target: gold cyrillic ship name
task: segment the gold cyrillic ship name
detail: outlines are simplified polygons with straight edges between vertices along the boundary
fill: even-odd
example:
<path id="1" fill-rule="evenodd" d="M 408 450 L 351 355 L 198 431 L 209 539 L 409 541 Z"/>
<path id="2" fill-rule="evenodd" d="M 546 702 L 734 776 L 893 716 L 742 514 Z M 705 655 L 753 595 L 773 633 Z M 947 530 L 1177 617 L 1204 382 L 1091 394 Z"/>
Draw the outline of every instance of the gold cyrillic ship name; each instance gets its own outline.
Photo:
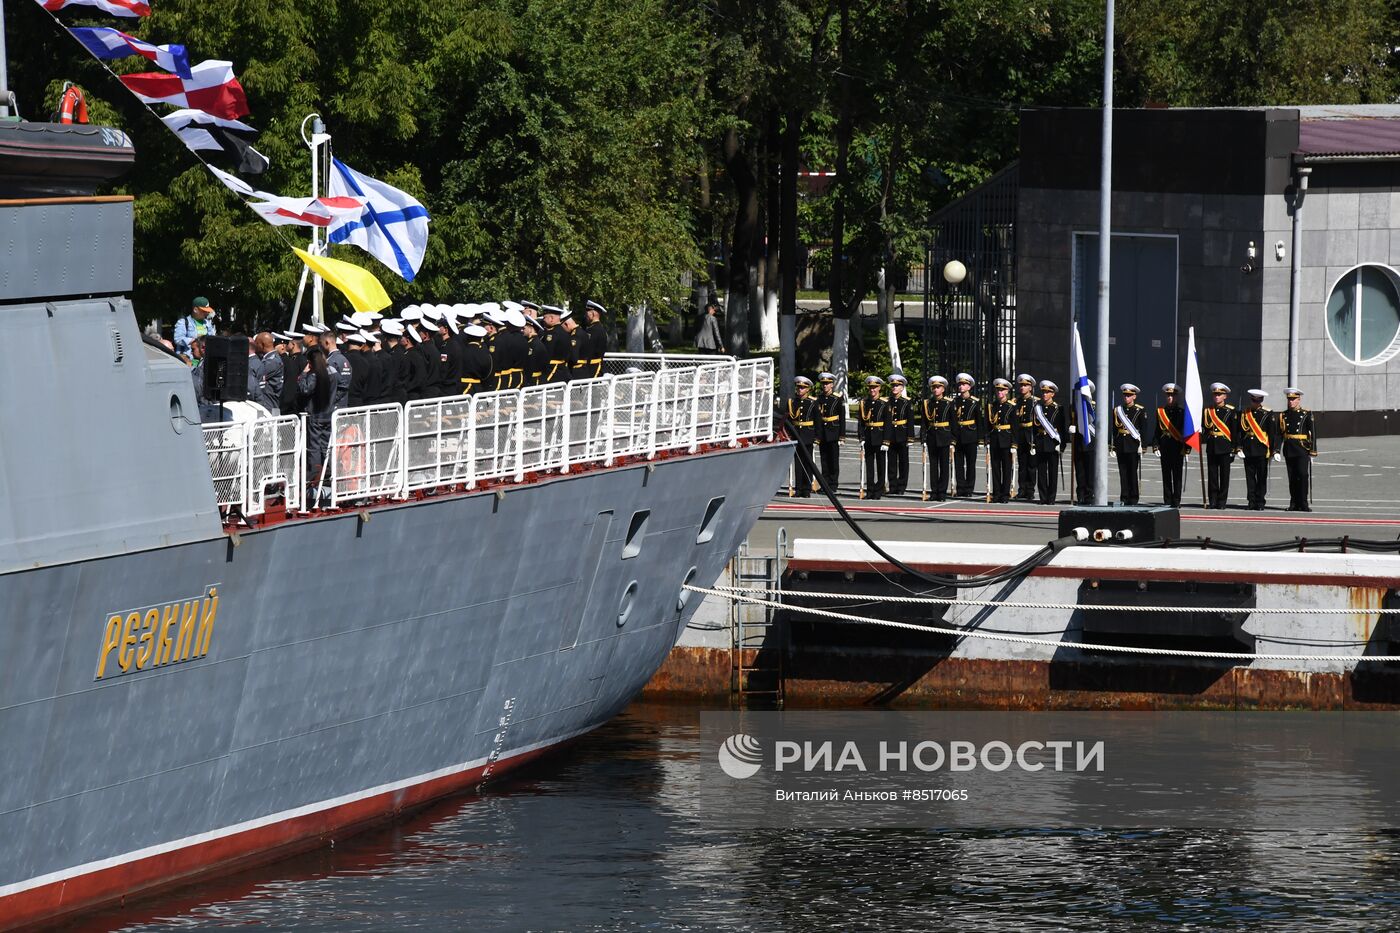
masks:
<path id="1" fill-rule="evenodd" d="M 218 586 L 209 586 L 202 596 L 113 614 L 107 620 L 94 680 L 98 680 L 200 658 L 208 654 L 219 603 Z"/>

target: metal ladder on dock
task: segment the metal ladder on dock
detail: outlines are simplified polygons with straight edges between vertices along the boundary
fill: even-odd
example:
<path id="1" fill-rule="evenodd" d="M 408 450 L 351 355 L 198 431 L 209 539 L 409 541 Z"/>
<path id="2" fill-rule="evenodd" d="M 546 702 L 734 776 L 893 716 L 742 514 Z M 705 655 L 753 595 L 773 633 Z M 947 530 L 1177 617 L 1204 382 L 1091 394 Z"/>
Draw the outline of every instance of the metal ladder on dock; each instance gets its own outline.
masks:
<path id="1" fill-rule="evenodd" d="M 784 701 L 784 680 L 783 661 L 786 653 L 785 632 L 773 607 L 730 600 L 731 651 L 731 693 L 741 707 L 756 705 L 781 709 Z M 777 534 L 775 551 L 771 556 L 757 556 L 750 553 L 749 542 L 745 540 L 731 563 L 731 581 L 734 588 L 754 590 L 775 601 L 781 602 L 781 580 L 787 557 L 787 536 L 785 528 L 780 528 Z"/>

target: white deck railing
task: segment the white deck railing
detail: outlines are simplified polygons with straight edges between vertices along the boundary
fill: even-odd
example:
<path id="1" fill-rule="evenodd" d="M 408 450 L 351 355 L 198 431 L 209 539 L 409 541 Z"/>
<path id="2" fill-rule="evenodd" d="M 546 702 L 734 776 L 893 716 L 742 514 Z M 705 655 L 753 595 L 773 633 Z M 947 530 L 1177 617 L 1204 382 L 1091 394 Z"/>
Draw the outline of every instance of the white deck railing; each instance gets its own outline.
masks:
<path id="1" fill-rule="evenodd" d="M 520 482 L 530 473 L 565 473 L 583 464 L 611 465 L 628 456 L 653 459 L 661 452 L 773 437 L 773 363 L 768 359 L 740 361 L 716 356 L 683 357 L 683 366 L 674 365 L 675 356 L 659 355 L 609 355 L 607 369 L 625 371 L 589 380 L 503 391 L 337 410 L 333 416 L 330 448 L 321 486 L 330 490 L 329 505 L 390 497 L 405 498 L 416 492 L 451 486 L 473 487 L 495 479 Z M 251 516 L 263 514 L 270 489 L 285 489 L 289 509 L 301 509 L 304 489 L 319 478 L 305 476 L 305 419 L 285 416 L 250 423 L 206 425 L 204 433 L 218 505 Z"/>

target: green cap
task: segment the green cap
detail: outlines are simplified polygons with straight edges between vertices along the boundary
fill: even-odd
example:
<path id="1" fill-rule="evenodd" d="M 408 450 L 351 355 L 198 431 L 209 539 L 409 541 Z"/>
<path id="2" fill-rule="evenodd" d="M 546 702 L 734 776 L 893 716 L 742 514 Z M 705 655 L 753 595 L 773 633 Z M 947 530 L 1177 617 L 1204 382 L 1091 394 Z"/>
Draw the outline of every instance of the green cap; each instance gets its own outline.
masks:
<path id="1" fill-rule="evenodd" d="M 207 297 L 200 296 L 193 298 L 192 307 L 201 308 L 209 307 L 210 303 Z"/>

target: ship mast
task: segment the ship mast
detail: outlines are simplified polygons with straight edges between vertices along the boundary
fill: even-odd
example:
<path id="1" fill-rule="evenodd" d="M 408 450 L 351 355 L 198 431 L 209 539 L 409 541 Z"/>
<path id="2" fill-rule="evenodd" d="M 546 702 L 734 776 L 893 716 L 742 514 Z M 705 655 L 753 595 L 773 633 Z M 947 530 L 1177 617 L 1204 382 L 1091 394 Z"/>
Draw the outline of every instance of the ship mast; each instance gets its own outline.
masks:
<path id="1" fill-rule="evenodd" d="M 301 136 L 311 153 L 311 198 L 320 198 L 321 165 L 320 149 L 328 145 L 331 139 L 319 115 L 314 113 L 307 116 L 301 123 Z M 309 274 L 313 281 L 312 292 L 312 322 L 323 323 L 323 307 L 324 283 L 320 275 L 312 272 L 304 265 L 298 288 L 290 325 L 293 330 L 296 326 Z M 328 252 L 328 241 L 323 245 L 321 228 L 313 225 L 311 229 L 311 241 L 308 251 L 312 256 L 320 256 Z M 312 132 L 307 133 L 308 122 Z"/>

